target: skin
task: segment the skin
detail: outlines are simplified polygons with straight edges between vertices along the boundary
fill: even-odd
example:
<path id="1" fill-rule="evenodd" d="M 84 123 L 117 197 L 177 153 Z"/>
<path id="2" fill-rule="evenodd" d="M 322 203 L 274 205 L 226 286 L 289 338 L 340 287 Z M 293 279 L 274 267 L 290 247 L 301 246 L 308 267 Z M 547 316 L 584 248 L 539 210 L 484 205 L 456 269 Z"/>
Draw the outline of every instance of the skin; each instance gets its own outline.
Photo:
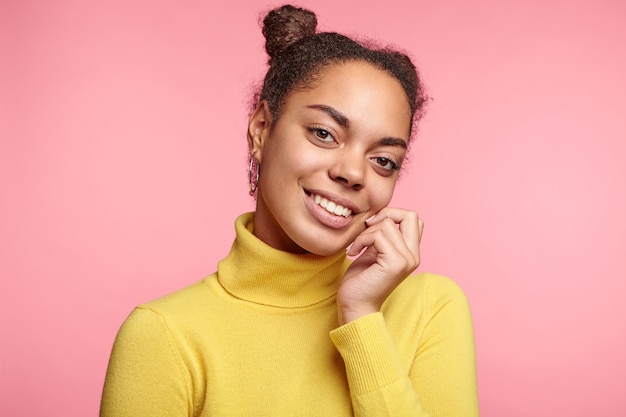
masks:
<path id="1" fill-rule="evenodd" d="M 370 64 L 362 62 L 348 62 L 326 68 L 319 75 L 315 84 L 309 88 L 292 91 L 287 98 L 280 117 L 273 121 L 266 102 L 261 102 L 251 116 L 248 131 L 249 151 L 262 167 L 259 180 L 254 235 L 276 249 L 294 253 L 311 253 L 327 257 L 343 251 L 356 258 L 343 277 L 337 296 L 339 323 L 343 324 L 380 310 L 381 305 L 394 288 L 419 265 L 419 245 L 423 223 L 415 212 L 397 208 L 388 208 L 406 151 L 411 120 L 410 109 L 403 88 L 395 78 Z M 347 217 L 332 215 L 315 203 L 313 197 L 317 194 L 352 210 L 352 214 Z"/>

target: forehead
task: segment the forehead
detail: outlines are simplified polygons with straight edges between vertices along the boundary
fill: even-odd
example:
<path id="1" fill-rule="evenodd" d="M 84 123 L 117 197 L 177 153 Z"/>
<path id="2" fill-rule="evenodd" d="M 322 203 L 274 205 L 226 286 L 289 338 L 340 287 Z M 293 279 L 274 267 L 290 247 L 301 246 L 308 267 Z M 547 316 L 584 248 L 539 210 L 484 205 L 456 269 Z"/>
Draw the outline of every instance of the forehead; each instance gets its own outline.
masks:
<path id="1" fill-rule="evenodd" d="M 368 63 L 359 61 L 351 61 L 329 66 L 321 70 L 310 85 L 304 88 L 293 91 L 286 99 L 284 111 L 289 112 L 313 105 L 319 105 L 330 106 L 348 117 L 351 126 L 373 127 L 386 130 L 385 134 L 391 134 L 408 139 L 411 121 L 411 111 L 405 91 L 399 81 L 388 73 Z"/>

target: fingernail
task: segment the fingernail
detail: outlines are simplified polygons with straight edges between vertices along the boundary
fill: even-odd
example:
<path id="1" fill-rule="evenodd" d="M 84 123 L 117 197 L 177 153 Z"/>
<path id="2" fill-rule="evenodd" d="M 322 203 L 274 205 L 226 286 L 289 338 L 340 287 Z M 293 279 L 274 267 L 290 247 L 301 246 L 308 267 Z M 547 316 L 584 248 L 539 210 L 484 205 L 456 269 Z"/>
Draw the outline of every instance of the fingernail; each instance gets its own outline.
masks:
<path id="1" fill-rule="evenodd" d="M 346 249 L 346 253 L 349 253 L 351 248 L 352 248 L 353 244 L 352 242 Z"/>
<path id="2" fill-rule="evenodd" d="M 369 223 L 367 222 L 371 221 L 375 216 L 376 218 L 376 214 L 373 215 L 367 219 L 366 218 L 365 223 Z"/>

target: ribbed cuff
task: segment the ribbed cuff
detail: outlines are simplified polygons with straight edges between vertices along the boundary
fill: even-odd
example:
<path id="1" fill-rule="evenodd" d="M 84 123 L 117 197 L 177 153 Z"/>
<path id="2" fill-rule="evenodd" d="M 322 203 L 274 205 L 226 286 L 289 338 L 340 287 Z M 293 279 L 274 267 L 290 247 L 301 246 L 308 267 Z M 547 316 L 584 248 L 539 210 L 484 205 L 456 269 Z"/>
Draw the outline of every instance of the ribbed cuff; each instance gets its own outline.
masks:
<path id="1" fill-rule="evenodd" d="M 401 379 L 405 373 L 396 348 L 390 336 L 382 313 L 378 312 L 360 318 L 331 331 L 330 336 L 344 361 L 352 395 L 357 395 L 378 389 Z"/>

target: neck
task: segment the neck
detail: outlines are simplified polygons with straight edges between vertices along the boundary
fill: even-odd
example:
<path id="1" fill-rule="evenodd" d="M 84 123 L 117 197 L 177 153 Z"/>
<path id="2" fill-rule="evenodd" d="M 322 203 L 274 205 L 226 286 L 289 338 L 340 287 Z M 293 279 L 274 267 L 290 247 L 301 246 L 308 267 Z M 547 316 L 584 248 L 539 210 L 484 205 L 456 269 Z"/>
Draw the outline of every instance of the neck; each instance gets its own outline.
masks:
<path id="1" fill-rule="evenodd" d="M 223 287 L 233 296 L 248 302 L 283 308 L 294 308 L 310 306 L 335 297 L 341 279 L 350 262 L 343 252 L 330 256 L 323 256 L 307 253 L 290 253 L 273 248 L 254 234 L 254 214 L 249 213 L 239 217 L 236 222 L 236 238 L 229 254 L 218 266 L 218 278 Z"/>

